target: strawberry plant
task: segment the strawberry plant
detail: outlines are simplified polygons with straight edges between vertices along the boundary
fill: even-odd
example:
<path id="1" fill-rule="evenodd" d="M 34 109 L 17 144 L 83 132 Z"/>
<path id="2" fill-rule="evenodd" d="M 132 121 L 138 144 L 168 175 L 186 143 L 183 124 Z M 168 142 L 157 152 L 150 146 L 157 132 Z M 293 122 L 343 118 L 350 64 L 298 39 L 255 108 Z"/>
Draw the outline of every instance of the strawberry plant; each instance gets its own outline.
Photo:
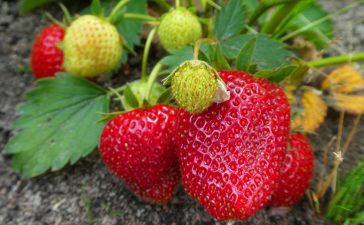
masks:
<path id="1" fill-rule="evenodd" d="M 197 201 L 218 221 L 247 220 L 264 207 L 290 207 L 300 201 L 309 188 L 314 169 L 314 155 L 306 135 L 315 131 L 324 121 L 329 107 L 353 114 L 364 113 L 363 76 L 350 63 L 364 61 L 363 52 L 326 57 L 321 52 L 331 47 L 334 28 L 330 17 L 358 6 L 361 0 L 349 5 L 329 15 L 315 0 L 210 1 L 175 1 L 173 6 L 168 1 L 122 0 L 93 0 L 90 6 L 73 16 L 61 4 L 67 24 L 51 18 L 56 25 L 51 25 L 57 32 L 46 30 L 35 40 L 31 60 L 33 72 L 37 78 L 48 77 L 36 81 L 35 85 L 25 96 L 26 102 L 18 107 L 19 118 L 12 125 L 17 132 L 6 145 L 5 152 L 12 154 L 12 167 L 24 177 L 38 176 L 50 170 L 55 171 L 76 162 L 98 148 L 100 157 L 108 169 L 117 177 L 142 201 L 159 204 L 170 204 L 180 180 L 188 195 Z M 345 187 L 357 192 L 359 188 L 350 181 L 361 171 L 358 166 L 341 185 L 327 207 L 327 217 L 336 222 L 361 220 L 363 214 L 345 213 L 336 204 L 349 204 L 355 213 L 362 206 L 349 198 Z M 127 83 L 120 83 L 121 66 L 136 60 L 140 68 L 140 76 Z M 317 71 L 324 73 L 327 67 L 344 64 L 323 77 Z M 308 194 L 316 204 L 328 189 L 324 187 L 321 195 Z M 336 173 L 328 175 L 327 182 L 335 183 Z M 334 163 L 334 172 L 338 171 L 340 163 Z M 147 63 L 151 54 L 155 63 Z M 37 5 L 29 5 L 26 11 Z"/>

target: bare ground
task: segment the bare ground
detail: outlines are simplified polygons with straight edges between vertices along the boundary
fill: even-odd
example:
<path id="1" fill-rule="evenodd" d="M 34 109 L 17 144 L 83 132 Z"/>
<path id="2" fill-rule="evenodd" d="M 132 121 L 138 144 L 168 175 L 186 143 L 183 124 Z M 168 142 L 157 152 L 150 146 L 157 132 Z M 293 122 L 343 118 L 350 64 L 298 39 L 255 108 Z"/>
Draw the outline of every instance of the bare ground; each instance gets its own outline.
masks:
<path id="1" fill-rule="evenodd" d="M 163 224 L 221 224 L 208 215 L 199 204 L 188 198 L 180 185 L 176 196 L 170 205 L 163 207 L 142 203 L 129 192 L 123 184 L 109 173 L 100 160 L 97 151 L 77 163 L 58 172 L 48 173 L 42 176 L 27 180 L 22 180 L 18 174 L 10 169 L 11 157 L 1 151 L 12 134 L 10 127 L 11 122 L 16 118 L 15 106 L 23 100 L 22 96 L 25 90 L 34 84 L 34 79 L 27 69 L 29 52 L 33 38 L 46 23 L 41 17 L 39 11 L 25 16 L 20 16 L 17 11 L 17 1 L 0 1 L 0 224 L 13 225 L 32 225 L 55 224 L 59 225 L 90 224 L 134 224 L 138 225 Z M 334 17 L 337 26 L 336 33 L 337 46 L 347 53 L 351 50 L 358 51 L 364 51 L 364 8 L 361 7 L 339 16 Z M 271 216 L 268 209 L 263 210 L 248 221 L 236 224 L 257 225 L 293 225 L 328 224 L 323 218 L 315 213 L 305 199 L 284 216 Z M 338 132 L 338 122 L 339 114 L 331 109 L 325 123 L 320 129 L 317 134 L 309 136 L 316 154 L 316 183 L 319 178 L 318 173 L 326 168 L 321 161 L 322 150 Z M 346 171 L 354 165 L 364 155 L 364 120 L 360 125 L 356 136 L 341 167 L 342 172 Z M 333 12 L 354 1 L 330 0 L 321 1 L 329 11 Z M 348 115 L 345 120 L 344 133 L 344 142 L 355 118 Z M 57 8 L 51 7 L 49 11 L 56 12 Z M 331 146 L 330 153 L 335 149 Z"/>

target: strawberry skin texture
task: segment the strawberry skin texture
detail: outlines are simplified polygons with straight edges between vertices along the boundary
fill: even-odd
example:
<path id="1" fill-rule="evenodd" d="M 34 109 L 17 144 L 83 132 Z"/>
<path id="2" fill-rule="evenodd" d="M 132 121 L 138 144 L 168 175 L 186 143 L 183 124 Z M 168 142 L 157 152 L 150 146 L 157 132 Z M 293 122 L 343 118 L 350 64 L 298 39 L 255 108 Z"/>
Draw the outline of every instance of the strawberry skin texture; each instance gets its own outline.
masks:
<path id="1" fill-rule="evenodd" d="M 100 151 L 102 159 L 106 165 L 117 177 L 121 178 L 130 189 L 142 200 L 153 203 L 160 204 L 166 204 L 170 202 L 175 192 L 176 187 L 180 180 L 180 176 L 178 160 L 174 143 L 177 111 L 174 107 L 165 105 L 159 105 L 144 109 L 136 109 L 119 115 L 109 122 L 103 130 L 100 143 Z"/>
<path id="2" fill-rule="evenodd" d="M 272 192 L 276 185 L 282 162 L 285 156 L 289 130 L 290 111 L 288 102 L 282 90 L 276 85 L 265 80 L 253 77 L 245 72 L 231 71 L 220 71 L 219 74 L 226 84 L 231 96 L 229 100 L 219 104 L 215 104 L 199 115 L 181 112 L 178 120 L 179 146 L 178 152 L 181 164 L 182 179 L 184 188 L 191 197 L 197 200 L 207 209 L 210 214 L 219 220 L 242 220 L 246 219 L 255 213 L 267 203 Z"/>
<path id="3" fill-rule="evenodd" d="M 65 58 L 64 62 L 64 66 L 67 72 L 84 77 L 95 77 L 115 71 L 118 67 L 122 54 L 122 40 L 115 26 L 110 23 L 105 19 L 90 15 L 86 15 L 80 17 L 74 21 L 72 23 L 67 29 L 64 39 L 64 44 L 63 46 Z"/>
<path id="4" fill-rule="evenodd" d="M 63 57 L 63 52 L 55 46 L 56 44 L 63 41 L 64 33 L 64 29 L 56 24 L 52 24 L 47 26 L 40 32 L 36 38 L 31 51 L 31 65 L 33 73 L 37 79 L 54 76 L 56 72 L 60 72 L 64 70 L 62 69 Z"/>
<path id="5" fill-rule="evenodd" d="M 276 207 L 286 207 L 291 206 L 298 202 L 303 196 L 305 192 L 308 188 L 312 179 L 314 172 L 314 155 L 308 140 L 304 135 L 296 133 L 298 134 L 291 134 L 289 141 L 290 149 L 286 155 L 281 170 L 280 178 L 278 184 L 277 188 L 271 198 L 269 205 Z"/>

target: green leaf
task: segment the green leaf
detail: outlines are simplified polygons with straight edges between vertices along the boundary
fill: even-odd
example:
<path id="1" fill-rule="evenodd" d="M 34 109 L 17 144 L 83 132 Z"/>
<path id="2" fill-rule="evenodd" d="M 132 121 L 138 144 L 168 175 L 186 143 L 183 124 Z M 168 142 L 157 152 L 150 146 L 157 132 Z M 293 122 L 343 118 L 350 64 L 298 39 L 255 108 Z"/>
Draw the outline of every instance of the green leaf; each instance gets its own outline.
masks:
<path id="1" fill-rule="evenodd" d="M 242 2 L 245 8 L 247 14 L 250 14 L 257 8 L 258 4 L 258 0 L 245 0 Z"/>
<path id="2" fill-rule="evenodd" d="M 285 65 L 273 69 L 265 70 L 261 70 L 255 73 L 255 75 L 259 77 L 263 77 L 269 79 L 271 82 L 278 83 L 285 79 L 287 77 L 291 75 L 297 68 L 297 66 L 293 65 Z"/>
<path id="3" fill-rule="evenodd" d="M 247 71 L 249 71 L 249 67 L 251 64 L 253 60 L 253 57 L 256 46 L 256 37 L 253 37 L 252 39 L 245 43 L 240 52 L 237 58 L 236 62 L 236 66 L 238 70 Z"/>
<path id="4" fill-rule="evenodd" d="M 231 69 L 229 64 L 227 60 L 223 54 L 220 44 L 219 43 L 216 47 L 215 52 L 214 59 L 212 63 L 212 66 L 219 70 L 229 70 Z"/>
<path id="5" fill-rule="evenodd" d="M 193 58 L 193 48 L 192 47 L 188 47 L 178 50 L 171 50 L 169 55 L 163 58 L 160 62 L 161 64 L 166 66 L 169 67 L 169 70 L 172 71 L 185 61 L 194 59 Z"/>
<path id="6" fill-rule="evenodd" d="M 129 106 L 133 108 L 137 108 L 139 107 L 139 103 L 137 98 L 136 96 L 129 85 L 128 84 L 124 90 L 124 96 L 125 100 L 128 105 Z"/>
<path id="7" fill-rule="evenodd" d="M 91 7 L 92 14 L 96 16 L 102 16 L 102 10 L 103 12 L 102 7 L 100 1 L 101 0 L 92 0 Z"/>
<path id="8" fill-rule="evenodd" d="M 345 176 L 341 176 L 340 182 L 338 182 L 337 189 L 330 202 L 326 213 L 326 217 L 336 223 L 340 223 L 349 220 L 351 223 L 348 224 L 358 225 L 364 222 L 359 220 L 364 218 L 364 179 L 364 159 L 349 171 Z"/>
<path id="9" fill-rule="evenodd" d="M 127 19 L 123 18 L 119 20 L 118 21 L 116 25 L 116 26 L 119 32 L 123 37 L 126 42 L 126 43 L 123 44 L 127 46 L 127 49 L 134 49 L 135 46 L 140 45 L 140 34 L 142 30 L 144 22 L 145 21 L 134 19 Z M 147 14 L 146 13 L 146 0 L 135 0 L 131 1 L 124 7 L 122 11 L 129 13 Z M 124 51 L 123 56 L 123 63 L 127 61 L 126 54 L 127 51 Z"/>
<path id="10" fill-rule="evenodd" d="M 54 2 L 54 0 L 22 0 L 20 3 L 20 12 L 22 13 L 26 13 L 30 12 L 35 9 L 49 3 Z"/>
<path id="11" fill-rule="evenodd" d="M 294 17 L 290 19 L 290 21 L 283 30 L 289 32 L 297 30 L 310 24 L 324 17 L 328 16 L 328 13 L 319 5 L 313 1 L 306 2 L 306 3 L 301 5 L 301 7 L 297 7 Z M 318 49 L 321 49 L 327 46 L 331 39 L 333 35 L 333 23 L 331 19 L 328 19 L 314 26 L 301 33 L 305 38 L 315 44 Z"/>
<path id="12" fill-rule="evenodd" d="M 234 60 L 236 59 L 241 51 L 241 48 L 250 40 L 254 37 L 256 37 L 256 45 L 251 63 L 257 65 L 257 70 L 264 70 L 276 68 L 290 63 L 289 61 L 292 53 L 288 51 L 283 48 L 283 44 L 277 41 L 270 39 L 264 35 L 258 34 L 247 34 L 245 35 L 239 35 L 226 41 L 222 42 L 222 50 L 227 58 Z"/>
<path id="13" fill-rule="evenodd" d="M 106 94 L 105 90 L 95 84 L 81 78 L 64 73 L 59 73 L 58 77 L 39 80 L 34 88 L 26 94 L 26 102 L 18 107 L 19 118 L 14 122 L 13 127 L 20 130 L 8 143 L 5 147 L 6 152 L 14 154 L 12 164 L 14 169 L 20 171 L 24 177 L 30 177 L 40 175 L 49 169 L 58 170 L 65 166 L 68 162 L 75 163 L 79 158 L 87 155 L 97 146 L 100 134 L 104 124 L 96 122 L 102 118 L 101 113 L 107 112 L 109 104 L 109 100 Z"/>
<path id="14" fill-rule="evenodd" d="M 217 14 L 214 25 L 216 35 L 219 40 L 224 40 L 229 38 L 237 34 L 242 30 L 243 30 L 245 22 L 245 14 L 243 5 L 241 0 L 232 0 L 228 1 L 227 5 L 222 7 L 222 8 Z"/>
<path id="15" fill-rule="evenodd" d="M 168 104 L 171 97 L 171 88 L 167 88 L 158 98 L 157 100 L 157 104 Z"/>

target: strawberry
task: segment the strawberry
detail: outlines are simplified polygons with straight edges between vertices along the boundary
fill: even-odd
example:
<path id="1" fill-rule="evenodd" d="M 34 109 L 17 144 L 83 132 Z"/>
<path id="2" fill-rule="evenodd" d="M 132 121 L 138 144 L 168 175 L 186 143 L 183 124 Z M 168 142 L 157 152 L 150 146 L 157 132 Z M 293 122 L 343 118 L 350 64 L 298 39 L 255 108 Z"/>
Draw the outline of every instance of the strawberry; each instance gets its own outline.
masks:
<path id="1" fill-rule="evenodd" d="M 63 48 L 65 57 L 64 66 L 67 72 L 84 77 L 92 77 L 111 72 L 117 68 L 122 54 L 122 42 L 116 27 L 110 23 L 105 19 L 90 15 L 86 15 L 80 17 L 74 21 L 72 23 L 67 29 L 64 39 L 64 44 Z"/>
<path id="2" fill-rule="evenodd" d="M 185 62 L 172 72 L 172 74 L 165 80 L 164 84 L 171 83 L 171 88 L 172 94 L 179 106 L 180 106 L 188 112 L 199 113 L 210 107 L 215 102 L 219 103 L 228 100 L 230 96 L 226 89 L 226 86 L 217 73 L 217 71 L 209 65 L 203 61 L 197 60 L 191 60 Z"/>
<path id="3" fill-rule="evenodd" d="M 310 145 L 308 139 L 304 135 L 296 133 L 290 135 L 289 144 L 289 150 L 285 157 L 284 162 L 282 167 L 279 181 L 277 187 L 274 192 L 269 203 L 270 206 L 280 207 L 285 206 L 291 206 L 300 200 L 309 186 L 311 180 L 313 176 L 314 162 L 314 156 Z"/>
<path id="4" fill-rule="evenodd" d="M 58 25 L 52 24 L 47 26 L 40 32 L 36 38 L 31 51 L 31 65 L 33 73 L 37 79 L 54 76 L 56 72 L 60 72 L 64 70 L 61 68 L 63 61 L 63 52 L 57 48 L 56 44 L 63 41 L 64 33 L 64 29 Z"/>
<path id="5" fill-rule="evenodd" d="M 284 93 L 278 86 L 263 79 L 254 77 L 244 72 L 234 71 L 220 71 L 219 74 L 230 92 L 230 99 L 222 103 L 213 105 L 202 113 L 197 115 L 182 111 L 178 118 L 179 147 L 178 152 L 180 159 L 183 185 L 188 194 L 198 201 L 207 209 L 210 214 L 220 220 L 242 220 L 246 219 L 255 213 L 267 203 L 277 181 L 286 150 L 286 146 L 289 130 L 290 113 L 289 104 Z"/>
<path id="6" fill-rule="evenodd" d="M 100 142 L 100 151 L 102 159 L 107 166 L 117 177 L 121 178 L 132 191 L 142 200 L 159 204 L 165 204 L 171 201 L 177 184 L 179 183 L 180 177 L 177 155 L 175 151 L 174 139 L 175 133 L 175 126 L 177 111 L 174 107 L 165 105 L 154 105 L 156 106 L 142 109 L 137 109 L 121 114 L 110 121 L 103 130 Z"/>
<path id="7" fill-rule="evenodd" d="M 167 50 L 174 49 L 179 49 L 184 47 L 189 44 L 193 43 L 202 37 L 202 28 L 199 22 L 197 17 L 189 12 L 186 8 L 181 7 L 172 10 L 163 16 L 158 28 L 158 36 L 162 46 Z"/>

